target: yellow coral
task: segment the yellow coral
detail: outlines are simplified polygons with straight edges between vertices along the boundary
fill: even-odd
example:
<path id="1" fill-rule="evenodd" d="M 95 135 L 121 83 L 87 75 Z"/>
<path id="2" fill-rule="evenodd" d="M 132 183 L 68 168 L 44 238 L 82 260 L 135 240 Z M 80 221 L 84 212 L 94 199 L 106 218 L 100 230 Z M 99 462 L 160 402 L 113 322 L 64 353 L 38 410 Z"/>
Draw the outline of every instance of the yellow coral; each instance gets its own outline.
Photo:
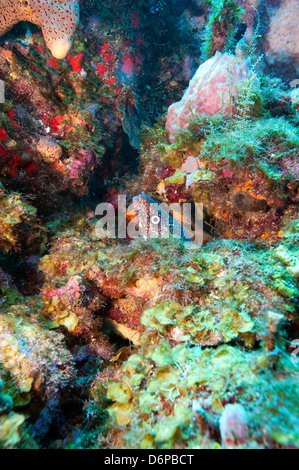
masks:
<path id="1" fill-rule="evenodd" d="M 19 443 L 20 439 L 19 428 L 23 423 L 25 421 L 25 417 L 23 415 L 15 413 L 11 413 L 10 415 L 1 416 L 0 421 L 0 444 L 4 447 L 9 448 L 14 446 Z"/>

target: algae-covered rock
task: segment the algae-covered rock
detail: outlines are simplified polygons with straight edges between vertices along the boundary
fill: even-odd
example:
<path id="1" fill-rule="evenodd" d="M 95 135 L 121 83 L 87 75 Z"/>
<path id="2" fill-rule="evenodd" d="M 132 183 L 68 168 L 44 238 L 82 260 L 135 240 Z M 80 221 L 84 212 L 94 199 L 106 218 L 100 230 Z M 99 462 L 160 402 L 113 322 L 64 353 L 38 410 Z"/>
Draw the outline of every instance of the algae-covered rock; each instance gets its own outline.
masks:
<path id="1" fill-rule="evenodd" d="M 256 0 L 253 9 L 248 0 L 98 1 L 80 1 L 81 18 L 70 50 L 64 60 L 58 60 L 49 53 L 40 29 L 21 23 L 1 38 L 0 53 L 0 448 L 175 449 L 189 454 L 189 449 L 247 448 L 298 448 L 298 300 L 299 296 L 298 155 L 298 101 L 296 97 L 296 78 L 290 84 L 272 75 L 261 75 L 270 56 L 268 51 L 265 59 L 255 52 L 264 48 L 268 37 L 272 57 L 276 40 L 272 18 L 266 29 L 269 11 L 280 23 L 291 0 L 275 6 Z M 128 228 L 143 223 L 129 204 L 143 192 L 160 204 L 178 203 L 172 217 L 185 224 L 179 208 L 189 208 L 189 230 L 202 230 L 202 244 L 171 238 L 136 238 Z M 115 215 L 115 231 L 99 231 L 102 203 Z M 23 11 L 30 11 L 33 2 L 17 1 Z M 207 72 L 197 83 L 192 77 L 196 69 Z M 295 60 L 282 75 L 286 76 L 295 67 Z M 121 195 L 126 195 L 126 209 L 120 201 Z"/>
<path id="2" fill-rule="evenodd" d="M 278 434 L 279 420 L 296 408 L 293 401 L 285 395 L 286 390 L 280 393 L 282 412 L 273 413 L 272 402 L 261 401 L 261 389 L 269 387 L 268 395 L 276 383 L 271 386 L 269 380 L 270 372 L 263 373 L 259 365 L 259 359 L 263 353 L 258 351 L 246 353 L 235 347 L 222 345 L 215 350 L 211 349 L 188 348 L 185 343 L 172 347 L 168 354 L 170 358 L 167 362 L 157 363 L 152 357 L 152 350 L 145 348 L 141 354 L 144 365 L 154 364 L 145 378 L 142 387 L 136 388 L 126 408 L 128 412 L 125 423 L 121 417 L 124 410 L 121 397 L 116 398 L 111 410 L 114 426 L 121 429 L 126 424 L 126 431 L 122 440 L 122 446 L 130 448 L 143 447 L 150 443 L 151 447 L 162 448 L 187 446 L 214 447 L 215 443 L 212 436 L 220 421 L 225 446 L 232 444 L 230 435 L 225 432 L 223 414 L 227 400 L 236 400 L 246 411 L 246 437 L 242 430 L 234 442 L 234 446 L 245 447 L 254 445 L 255 438 L 260 435 L 270 443 L 274 439 L 278 444 L 297 445 L 294 433 L 296 418 L 292 419 L 289 430 L 285 430 Z M 282 361 L 276 375 L 278 383 L 288 380 L 288 373 L 293 381 L 298 373 L 290 361 Z M 118 384 L 126 388 L 134 376 L 133 369 L 130 375 L 126 375 L 126 364 L 123 364 L 123 374 L 118 380 Z M 108 386 L 108 393 L 115 388 L 115 383 Z M 208 442 L 206 433 L 211 434 Z"/>

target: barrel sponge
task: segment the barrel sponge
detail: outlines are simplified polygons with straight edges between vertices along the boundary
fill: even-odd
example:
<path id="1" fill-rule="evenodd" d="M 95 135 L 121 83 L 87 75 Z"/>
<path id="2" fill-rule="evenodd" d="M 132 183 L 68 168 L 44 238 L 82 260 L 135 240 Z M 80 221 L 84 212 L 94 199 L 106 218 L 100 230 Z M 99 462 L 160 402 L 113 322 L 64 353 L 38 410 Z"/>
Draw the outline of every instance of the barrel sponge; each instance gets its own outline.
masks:
<path id="1" fill-rule="evenodd" d="M 28 21 L 41 27 L 45 41 L 53 56 L 58 59 L 65 58 L 70 50 L 72 37 L 79 21 L 79 0 L 0 0 L 0 36 L 10 30 L 13 26 L 21 21 Z"/>
<path id="2" fill-rule="evenodd" d="M 236 97 L 238 93 L 238 85 L 245 80 L 249 73 L 249 62 L 247 59 L 240 62 L 238 58 L 234 55 L 217 51 L 215 55 L 200 65 L 190 82 L 181 100 L 171 105 L 168 110 L 166 124 L 166 128 L 169 132 L 169 138 L 171 142 L 175 142 L 175 137 L 180 131 L 188 128 L 190 119 L 202 114 L 213 115 L 220 113 L 225 114 L 230 114 L 230 95 Z M 227 77 L 230 73 L 230 79 Z"/>

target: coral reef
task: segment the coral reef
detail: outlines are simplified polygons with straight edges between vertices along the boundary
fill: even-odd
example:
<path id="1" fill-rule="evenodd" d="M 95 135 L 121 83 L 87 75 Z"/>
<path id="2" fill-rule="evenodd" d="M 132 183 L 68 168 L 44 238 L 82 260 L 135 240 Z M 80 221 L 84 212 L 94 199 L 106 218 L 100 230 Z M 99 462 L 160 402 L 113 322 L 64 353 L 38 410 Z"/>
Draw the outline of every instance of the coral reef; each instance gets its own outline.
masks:
<path id="1" fill-rule="evenodd" d="M 40 439 L 48 432 L 51 423 L 58 411 L 61 395 L 75 375 L 74 360 L 67 348 L 62 334 L 50 329 L 45 318 L 40 312 L 41 304 L 39 298 L 23 298 L 14 287 L 1 286 L 0 311 L 0 372 L 1 402 L 0 447 L 14 448 L 15 446 L 38 447 L 35 438 Z M 14 412 L 16 406 L 18 410 L 26 405 L 36 408 L 33 414 L 37 415 L 35 426 L 28 428 L 25 423 L 27 418 L 26 413 Z"/>
<path id="2" fill-rule="evenodd" d="M 113 13 L 114 3 L 108 0 L 105 5 L 94 4 L 91 0 L 86 2 L 84 11 L 93 11 L 93 16 L 84 14 L 75 34 L 72 49 L 65 60 L 59 61 L 49 55 L 39 31 L 21 32 L 19 37 L 12 39 L 10 35 L 2 36 L 0 51 L 0 78 L 5 84 L 6 100 L 0 111 L 0 168 L 2 180 L 10 186 L 33 196 L 37 206 L 47 197 L 47 206 L 37 207 L 50 212 L 52 206 L 56 207 L 68 203 L 67 197 L 87 195 L 92 178 L 102 181 L 111 180 L 111 172 L 125 175 L 132 144 L 138 147 L 138 134 L 144 122 L 151 122 L 169 101 L 179 97 L 180 93 L 187 84 L 183 62 L 185 57 L 189 58 L 194 43 L 186 26 L 178 33 L 175 22 L 166 23 L 161 30 L 156 15 L 148 17 L 143 7 L 120 7 L 117 18 Z M 164 61 L 165 51 L 159 48 L 160 40 L 174 36 L 174 42 L 167 46 L 168 60 Z M 43 142 L 52 145 L 55 155 L 50 155 Z M 152 27 L 157 31 L 156 41 L 152 41 Z M 97 15 L 106 19 L 100 25 Z M 152 74 L 153 62 L 158 74 Z M 149 45 L 155 51 L 148 54 Z M 172 70 L 178 81 L 173 81 Z"/>
<path id="3" fill-rule="evenodd" d="M 44 448 L 157 449 L 298 449 L 298 349 L 299 250 L 298 187 L 299 110 L 294 73 L 297 66 L 296 52 L 281 40 L 282 35 L 296 39 L 296 32 L 292 32 L 292 0 L 276 2 L 253 0 L 129 0 L 85 0 L 80 2 L 33 0 L 0 2 L 0 240 L 0 447 L 11 449 Z M 177 204 L 169 219 L 161 219 L 171 203 Z M 186 202 L 190 210 L 187 227 L 181 210 Z M 148 236 L 148 227 L 156 226 L 155 239 Z M 166 232 L 177 232 L 185 236 L 164 238 Z M 110 209 L 115 233 L 109 233 Z M 153 200 L 156 204 L 153 214 L 147 210 Z M 200 244 L 191 235 L 200 230 Z M 278 73 L 278 66 L 289 61 L 286 68 Z"/>
<path id="4" fill-rule="evenodd" d="M 100 123 L 96 124 L 93 114 L 81 108 L 80 102 L 76 105 L 57 103 L 57 98 L 50 97 L 51 91 L 41 93 L 40 89 L 47 86 L 47 75 L 52 68 L 52 62 L 46 69 L 42 64 L 42 60 L 36 70 L 25 74 L 25 70 L 28 66 L 28 57 L 22 67 L 18 62 L 17 55 L 11 54 L 6 50 L 2 50 L 0 61 L 2 65 L 1 74 L 6 83 L 6 92 L 12 94 L 13 98 L 10 104 L 5 104 L 1 111 L 2 135 L 0 147 L 1 159 L 1 173 L 6 180 L 8 187 L 12 183 L 11 178 L 15 179 L 13 183 L 17 182 L 17 187 L 25 187 L 25 192 L 34 194 L 38 201 L 47 194 L 47 202 L 57 204 L 61 191 L 68 191 L 80 195 L 86 194 L 88 186 L 88 181 L 96 164 L 100 160 L 105 148 L 97 141 L 101 139 L 102 127 Z M 66 74 L 69 67 L 65 64 L 57 74 L 57 79 L 62 81 L 62 86 L 67 86 L 61 75 L 63 68 Z M 98 128 L 97 136 L 93 136 L 92 127 L 92 121 Z M 80 78 L 76 73 L 75 80 Z"/>
<path id="5" fill-rule="evenodd" d="M 201 87 L 195 86 L 200 68 L 224 58 L 220 54 L 202 64 L 190 83 L 193 99 L 189 98 L 188 89 L 181 102 L 172 104 L 168 110 L 165 128 L 163 123 L 144 134 L 141 158 L 142 183 L 138 182 L 135 186 L 155 198 L 158 193 L 161 201 L 168 203 L 180 203 L 187 202 L 202 203 L 207 224 L 212 235 L 228 238 L 244 238 L 272 243 L 278 240 L 283 232 L 284 216 L 295 217 L 297 213 L 298 191 L 298 170 L 297 166 L 298 132 L 296 117 L 297 110 L 290 101 L 290 92 L 285 91 L 277 81 L 275 91 L 269 91 L 273 81 L 265 79 L 257 81 L 257 73 L 250 69 L 247 79 L 236 82 L 237 97 L 230 86 L 232 75 L 223 76 L 230 103 L 231 112 L 225 113 L 221 107 L 220 94 L 215 93 L 213 81 L 202 81 L 206 96 L 211 96 L 211 103 L 202 99 Z M 192 107 L 198 111 L 193 112 Z"/>
<path id="6" fill-rule="evenodd" d="M 271 388 L 273 373 L 265 365 L 270 359 L 266 352 L 258 351 L 246 352 L 229 345 L 222 345 L 216 349 L 193 347 L 183 341 L 179 344 L 173 345 L 167 341 L 162 333 L 155 337 L 155 331 L 152 327 L 144 338 L 142 352 L 131 356 L 122 366 L 122 375 L 116 379 L 112 374 L 108 395 L 114 402 L 109 410 L 114 426 L 111 436 L 112 443 L 116 446 L 150 448 L 218 448 L 222 445 L 232 447 L 260 448 L 264 446 L 297 446 L 296 427 L 296 419 L 292 420 L 287 431 L 278 432 L 280 426 L 283 426 L 283 415 L 293 414 L 294 399 L 286 393 L 286 384 L 290 381 L 294 384 L 298 373 L 285 353 L 280 360 L 276 355 L 276 370 L 274 383 Z M 270 411 L 263 397 L 263 390 L 267 390 L 270 397 L 277 379 L 282 413 L 278 415 Z M 232 432 L 229 413 L 235 415 Z M 233 408 L 228 412 L 228 403 Z"/>
<path id="7" fill-rule="evenodd" d="M 21 197 L 19 193 L 8 193 L 0 188 L 0 203 L 1 211 L 0 234 L 0 247 L 5 253 L 14 250 L 22 250 L 24 253 L 30 249 L 36 249 L 36 245 L 39 245 L 47 240 L 42 227 L 37 223 L 36 216 L 36 208 L 24 201 Z M 31 239 L 29 244 L 28 232 L 31 231 Z M 35 241 L 35 246 L 28 246 L 34 244 Z"/>
<path id="8" fill-rule="evenodd" d="M 144 448 L 195 447 L 217 447 L 223 443 L 224 447 L 257 447 L 279 445 L 289 446 L 297 445 L 294 420 L 288 432 L 276 433 L 279 421 L 274 421 L 265 429 L 261 426 L 270 411 L 259 400 L 261 387 L 267 389 L 273 379 L 271 371 L 274 363 L 279 384 L 296 377 L 297 372 L 290 359 L 285 338 L 285 325 L 296 321 L 295 302 L 299 292 L 294 279 L 277 257 L 275 249 L 258 248 L 243 242 L 210 242 L 200 250 L 193 251 L 185 250 L 184 246 L 171 240 L 141 241 L 122 245 L 111 243 L 92 246 L 87 242 L 92 236 L 91 227 L 85 229 L 79 240 L 73 238 L 73 246 L 82 247 L 72 259 L 67 258 L 67 240 L 60 237 L 60 252 L 55 245 L 51 254 L 42 260 L 41 267 L 49 266 L 56 284 L 61 285 L 61 270 L 68 274 L 69 280 L 64 289 L 70 290 L 75 280 L 69 276 L 80 273 L 80 283 L 93 291 L 93 306 L 100 298 L 104 305 L 100 309 L 107 328 L 132 341 L 139 349 L 127 359 L 119 359 L 120 351 L 114 360 L 124 364 L 120 367 L 109 366 L 97 376 L 92 387 L 92 407 L 101 409 L 108 385 L 107 397 L 115 403 L 108 410 L 112 420 L 109 430 L 108 445 L 114 447 Z M 240 435 L 231 440 L 229 418 L 222 413 L 226 403 L 237 403 L 245 408 L 248 415 L 248 428 L 241 410 L 238 424 L 234 421 L 235 430 Z M 281 392 L 283 413 L 291 412 L 293 402 Z M 52 314 L 47 300 L 43 311 L 48 315 Z M 97 446 L 101 439 L 100 434 L 93 444 Z M 54 321 L 68 325 L 63 318 Z"/>

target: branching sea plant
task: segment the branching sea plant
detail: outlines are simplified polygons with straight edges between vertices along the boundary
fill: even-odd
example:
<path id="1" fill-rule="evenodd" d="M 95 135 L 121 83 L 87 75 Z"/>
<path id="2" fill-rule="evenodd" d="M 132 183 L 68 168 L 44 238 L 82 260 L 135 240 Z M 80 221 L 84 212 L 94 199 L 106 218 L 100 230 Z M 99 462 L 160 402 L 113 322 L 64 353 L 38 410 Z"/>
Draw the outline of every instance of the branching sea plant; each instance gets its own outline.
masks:
<path id="1" fill-rule="evenodd" d="M 214 55 L 217 50 L 224 51 L 228 51 L 232 49 L 237 31 L 242 22 L 242 17 L 244 12 L 243 8 L 239 6 L 235 0 L 197 0 L 198 5 L 206 4 L 210 11 L 204 33 L 204 40 L 201 60 L 206 60 Z"/>

